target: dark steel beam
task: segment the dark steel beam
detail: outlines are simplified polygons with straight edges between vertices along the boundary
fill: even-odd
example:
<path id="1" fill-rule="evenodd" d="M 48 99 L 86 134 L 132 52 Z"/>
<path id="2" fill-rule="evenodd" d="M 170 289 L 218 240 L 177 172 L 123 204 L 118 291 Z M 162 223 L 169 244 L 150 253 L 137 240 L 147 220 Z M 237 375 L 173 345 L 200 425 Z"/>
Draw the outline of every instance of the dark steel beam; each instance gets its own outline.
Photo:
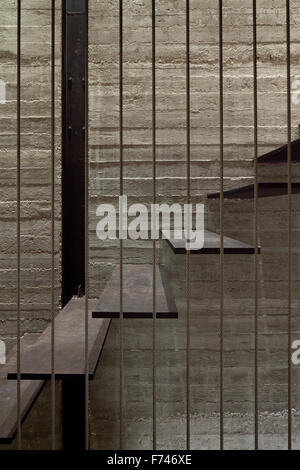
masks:
<path id="1" fill-rule="evenodd" d="M 86 77 L 85 62 L 87 38 L 86 18 L 87 12 L 87 2 L 83 0 L 63 0 L 63 26 L 62 45 L 63 53 L 62 76 L 62 214 L 62 302 L 63 306 L 80 290 L 84 291 L 85 281 L 84 258 L 85 252 L 84 231 L 85 203 L 84 166 L 85 144 L 85 85 Z"/>

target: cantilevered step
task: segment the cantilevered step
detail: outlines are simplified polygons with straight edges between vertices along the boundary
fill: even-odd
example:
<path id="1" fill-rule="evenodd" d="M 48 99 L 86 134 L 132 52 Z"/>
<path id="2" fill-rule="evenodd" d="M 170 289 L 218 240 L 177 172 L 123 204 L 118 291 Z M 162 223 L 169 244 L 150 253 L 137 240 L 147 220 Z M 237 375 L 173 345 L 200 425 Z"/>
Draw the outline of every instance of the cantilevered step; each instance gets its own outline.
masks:
<path id="1" fill-rule="evenodd" d="M 268 197 L 284 195 L 288 195 L 288 184 L 284 182 L 262 182 L 258 184 L 258 197 Z M 244 186 L 224 191 L 224 198 L 229 199 L 254 199 L 254 184 Z M 292 194 L 300 193 L 300 182 L 293 182 L 292 185 Z M 216 193 L 212 193 L 207 196 L 210 199 L 220 199 L 220 192 Z"/>
<path id="2" fill-rule="evenodd" d="M 0 443 L 7 443 L 11 442 L 16 432 L 18 419 L 17 414 L 17 405 L 18 401 L 17 396 L 17 380 L 7 380 L 7 374 L 10 367 L 16 367 L 17 355 L 17 349 L 15 346 L 8 356 L 6 364 L 0 366 Z M 22 421 L 25 418 L 33 403 L 37 397 L 44 383 L 43 381 L 35 381 L 27 380 L 21 382 L 20 411 Z M 21 357 L 29 350 L 38 339 L 40 334 L 35 333 L 25 335 L 21 340 Z"/>
<path id="3" fill-rule="evenodd" d="M 55 380 L 76 379 L 81 379 L 85 377 L 85 297 L 78 298 L 74 296 L 55 318 Z M 51 326 L 50 324 L 34 343 L 22 354 L 21 365 L 21 378 L 32 380 L 51 379 Z M 88 335 L 88 368 L 89 378 L 93 379 L 101 352 L 103 347 L 110 324 L 110 320 L 99 320 L 91 318 L 91 312 L 96 304 L 96 300 L 89 300 Z M 15 365 L 8 367 L 8 379 L 17 379 L 17 369 Z"/>
<path id="4" fill-rule="evenodd" d="M 192 254 L 220 254 L 220 245 L 221 243 L 219 234 L 206 230 L 205 229 L 204 238 L 204 244 L 203 248 L 199 249 L 191 249 L 190 252 Z M 251 245 L 245 243 L 228 237 L 224 237 L 224 254 L 255 254 L 255 247 Z M 185 240 L 176 240 L 173 238 L 165 239 L 175 254 L 182 254 L 186 253 L 186 244 Z M 259 250 L 260 253 L 260 247 Z"/>
<path id="5" fill-rule="evenodd" d="M 258 160 L 259 163 L 274 163 L 287 162 L 288 154 L 288 145 L 285 145 L 265 154 L 259 157 Z M 292 142 L 291 143 L 291 158 L 292 162 L 300 162 L 300 139 L 297 139 Z"/>
<path id="6" fill-rule="evenodd" d="M 153 318 L 153 270 L 151 264 L 127 264 L 123 266 L 123 318 Z M 120 269 L 118 265 L 113 271 L 110 279 L 107 283 L 99 300 L 92 314 L 94 318 L 120 318 Z M 156 266 L 156 317 L 161 319 L 174 318 L 178 318 L 178 313 L 165 271 L 162 265 Z"/>

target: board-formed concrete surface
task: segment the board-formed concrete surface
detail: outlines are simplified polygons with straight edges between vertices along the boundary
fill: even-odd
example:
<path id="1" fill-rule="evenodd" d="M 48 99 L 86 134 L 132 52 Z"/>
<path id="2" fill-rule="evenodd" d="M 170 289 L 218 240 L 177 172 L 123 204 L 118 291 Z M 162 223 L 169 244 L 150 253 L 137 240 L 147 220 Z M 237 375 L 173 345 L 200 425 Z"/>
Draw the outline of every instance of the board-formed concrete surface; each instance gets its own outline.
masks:
<path id="1" fill-rule="evenodd" d="M 51 133 L 50 128 L 51 106 L 51 86 L 50 67 L 51 47 L 50 32 L 51 19 L 50 2 L 46 0 L 26 0 L 22 5 L 21 20 L 22 24 L 21 51 L 21 182 L 21 296 L 22 309 L 21 324 L 22 333 L 43 332 L 51 317 L 50 281 L 51 277 L 51 227 L 50 223 L 51 195 L 50 189 L 51 175 Z M 6 104 L 0 104 L 0 284 L 1 291 L 0 306 L 1 323 L 0 336 L 10 349 L 15 341 L 17 328 L 16 321 L 16 170 L 17 163 L 16 112 L 17 90 L 16 86 L 17 34 L 17 2 L 13 0 L 0 3 L 0 77 L 6 84 Z M 55 285 L 55 298 L 58 306 L 60 294 L 60 188 L 61 104 L 60 94 L 61 82 L 61 2 L 57 0 L 56 5 L 56 136 L 56 184 L 55 199 L 56 203 L 55 264 L 56 268 Z"/>
<path id="2" fill-rule="evenodd" d="M 22 95 L 22 332 L 43 332 L 50 318 L 50 120 L 50 16 L 48 0 L 27 0 L 23 2 Z M 98 296 L 119 259 L 118 241 L 100 242 L 96 237 L 96 207 L 103 202 L 117 203 L 119 192 L 119 136 L 118 2 L 114 0 L 90 0 L 90 37 L 89 60 L 90 94 L 90 268 L 91 296 Z M 285 448 L 287 444 L 287 197 L 260 202 L 260 344 L 260 448 Z M 218 0 L 191 0 L 191 179 L 192 201 L 206 204 L 208 230 L 219 232 L 218 201 L 206 201 L 206 193 L 219 191 L 219 129 Z M 185 0 L 158 0 L 157 12 L 157 202 L 186 202 L 185 58 Z M 152 196 L 151 47 L 151 2 L 147 0 L 124 0 L 124 191 L 130 202 L 150 203 Z M 225 261 L 225 448 L 250 448 L 254 446 L 253 431 L 254 257 L 229 256 Z M 191 399 L 191 448 L 218 448 L 219 409 L 219 257 L 214 255 L 193 260 L 191 268 Z M 248 0 L 224 0 L 224 111 L 225 125 L 224 172 L 226 189 L 253 183 L 253 120 L 252 3 Z M 15 297 L 15 274 L 16 80 L 16 0 L 10 0 L 0 6 L 0 78 L 7 83 L 7 104 L 0 104 L 0 236 L 1 338 L 11 347 L 16 338 Z M 177 260 L 166 250 L 160 255 L 173 271 L 180 317 L 159 324 L 157 343 L 158 448 L 185 448 L 185 336 L 184 259 Z M 286 79 L 285 4 L 284 0 L 266 0 L 258 8 L 258 43 L 259 155 L 286 143 Z M 129 320 L 125 326 L 125 404 L 126 448 L 151 448 L 152 370 L 152 329 L 149 320 Z M 91 388 L 90 417 L 92 448 L 117 449 L 119 444 L 118 403 L 119 358 L 118 320 L 114 320 Z M 23 448 L 51 448 L 50 389 L 46 386 L 23 426 Z M 253 244 L 253 201 L 230 201 L 225 210 L 225 235 Z M 299 265 L 298 214 L 299 200 L 295 199 L 293 222 L 293 339 L 299 339 Z M 152 242 L 127 241 L 124 245 L 124 263 L 152 263 Z M 291 3 L 292 81 L 299 75 L 299 1 Z M 60 183 L 60 18 L 57 14 L 57 182 Z M 299 371 L 293 366 L 294 445 L 299 449 Z M 57 299 L 60 291 L 60 192 L 58 187 L 56 235 Z M 299 105 L 292 103 L 292 137 L 298 136 Z M 286 167 L 272 169 L 271 180 L 282 181 L 286 176 Z M 260 176 L 270 182 L 270 169 L 261 166 Z M 58 418 L 57 442 L 60 446 L 60 422 Z M 292 173 L 296 179 L 300 171 L 295 167 Z M 58 397 L 57 414 L 61 411 Z"/>

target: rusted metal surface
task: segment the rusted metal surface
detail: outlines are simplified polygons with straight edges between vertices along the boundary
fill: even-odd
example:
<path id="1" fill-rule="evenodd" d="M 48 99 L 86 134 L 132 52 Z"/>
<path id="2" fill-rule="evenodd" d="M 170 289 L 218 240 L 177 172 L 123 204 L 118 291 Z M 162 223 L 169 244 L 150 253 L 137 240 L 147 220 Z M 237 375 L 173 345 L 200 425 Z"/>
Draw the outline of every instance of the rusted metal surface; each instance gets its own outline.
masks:
<path id="1" fill-rule="evenodd" d="M 223 1 L 219 0 L 219 115 L 220 137 L 220 208 L 219 220 L 220 226 L 220 326 L 219 330 L 220 344 L 220 388 L 219 392 L 220 400 L 220 450 L 223 450 L 224 446 L 224 83 L 223 42 Z"/>
<path id="2" fill-rule="evenodd" d="M 152 374 L 153 378 L 152 395 L 152 444 L 153 450 L 156 450 L 157 442 L 157 425 L 156 421 L 157 413 L 157 408 L 156 404 L 157 398 L 156 374 L 157 376 L 156 363 L 156 267 L 157 261 L 156 240 L 153 240 L 152 249 L 152 300 L 153 318 L 152 341 Z M 157 142 L 156 135 L 156 1 L 152 0 L 152 203 L 156 205 L 156 160 L 157 162 L 156 149 Z"/>
<path id="3" fill-rule="evenodd" d="M 253 117 L 254 131 L 253 135 L 254 139 L 254 218 L 254 234 L 255 256 L 255 264 L 254 269 L 255 281 L 254 304 L 254 447 L 257 451 L 259 443 L 259 360 L 259 277 L 259 220 L 258 216 L 259 212 L 258 191 L 258 85 L 257 62 L 257 9 L 256 0 L 253 0 L 252 8 L 253 26 Z"/>

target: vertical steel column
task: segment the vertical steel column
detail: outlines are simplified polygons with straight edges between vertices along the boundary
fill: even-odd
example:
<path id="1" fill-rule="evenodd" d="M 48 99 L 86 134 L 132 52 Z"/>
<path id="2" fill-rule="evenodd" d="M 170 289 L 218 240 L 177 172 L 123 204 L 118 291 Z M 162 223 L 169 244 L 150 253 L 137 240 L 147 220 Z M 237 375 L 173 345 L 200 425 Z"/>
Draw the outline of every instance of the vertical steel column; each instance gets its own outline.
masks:
<path id="1" fill-rule="evenodd" d="M 219 0 L 219 84 L 220 106 L 219 112 L 220 126 L 220 449 L 223 450 L 224 446 L 224 183 L 223 179 L 224 175 L 224 120 L 223 113 L 224 115 L 223 95 L 224 91 L 223 82 L 223 5 L 222 0 Z"/>
<path id="2" fill-rule="evenodd" d="M 21 423 L 21 344 L 20 340 L 21 336 L 21 314 L 20 289 L 21 252 L 21 231 L 20 233 L 21 225 L 21 0 L 17 0 L 17 5 L 17 170 L 16 183 L 17 189 L 16 202 L 17 224 L 16 231 L 17 229 L 17 259 L 16 298 L 17 322 L 17 434 L 18 448 L 20 451 L 22 446 Z"/>
<path id="3" fill-rule="evenodd" d="M 154 205 L 156 202 L 156 23 L 155 0 L 152 0 L 152 186 L 152 192 L 153 194 L 152 201 Z M 152 360 L 153 364 L 153 405 L 153 450 L 156 450 L 156 241 L 154 238 L 153 243 L 152 256 L 153 278 L 153 336 L 152 341 L 153 349 L 152 347 L 153 356 Z"/>
<path id="4" fill-rule="evenodd" d="M 186 416 L 186 445 L 188 451 L 190 448 L 190 252 L 188 248 L 186 251 L 186 327 Z M 189 0 L 186 0 L 186 146 L 187 158 L 186 167 L 187 189 L 186 202 L 190 205 L 190 4 Z M 188 220 L 188 237 L 190 234 L 190 223 Z"/>
<path id="5" fill-rule="evenodd" d="M 86 444 L 86 435 L 87 431 L 86 426 L 86 404 L 85 381 L 84 376 L 79 378 L 69 379 L 62 380 L 62 432 L 63 450 L 72 451 L 81 451 L 85 450 Z"/>
<path id="6" fill-rule="evenodd" d="M 88 384 L 87 369 L 88 319 L 87 312 L 89 292 L 88 265 L 89 265 L 88 240 L 88 98 L 88 30 L 88 2 L 84 0 L 62 0 L 62 48 L 63 54 L 62 69 L 62 121 L 63 125 L 62 178 L 62 298 L 64 306 L 72 296 L 85 292 L 84 320 L 85 338 L 82 354 L 85 362 L 85 373 L 83 378 L 66 380 L 62 380 L 62 400 L 63 416 L 62 429 L 64 450 L 78 449 L 83 450 L 88 447 Z"/>
<path id="7" fill-rule="evenodd" d="M 62 302 L 63 306 L 75 295 L 79 295 L 84 291 L 85 281 L 84 275 L 85 251 L 84 223 L 85 213 L 84 159 L 85 147 L 85 98 L 86 92 L 85 59 L 87 35 L 86 26 L 87 2 L 83 0 L 63 0 L 62 37 L 62 142 Z"/>
<path id="8" fill-rule="evenodd" d="M 122 0 L 119 0 L 119 140 L 120 162 L 120 194 L 122 197 L 124 191 L 123 186 L 123 9 Z M 120 324 L 119 332 L 120 334 L 120 451 L 123 447 L 123 377 L 124 373 L 123 368 L 124 363 L 123 340 L 123 241 L 120 235 Z M 122 225 L 123 215 L 121 212 L 120 216 Z M 121 231 L 119 226 L 119 228 L 119 234 Z"/>
<path id="9" fill-rule="evenodd" d="M 288 162 L 287 160 L 288 168 L 288 449 L 292 450 L 292 375 L 291 352 L 291 338 L 292 316 L 291 303 L 292 305 L 292 183 L 291 160 L 291 67 L 290 44 L 290 1 L 286 0 L 286 32 L 287 54 L 287 127 L 288 149 Z"/>
<path id="10" fill-rule="evenodd" d="M 88 316 L 89 288 L 89 153 L 88 155 L 89 149 L 88 145 L 89 143 L 89 96 L 89 70 L 88 66 L 89 52 L 89 4 L 88 0 L 86 2 L 86 14 L 85 18 L 86 24 L 85 74 L 85 131 L 84 135 L 85 139 L 84 145 L 85 149 L 84 160 L 84 181 L 85 193 L 84 198 L 85 202 L 84 219 L 84 244 L 85 248 L 84 253 L 85 303 L 85 449 L 89 450 L 89 373 L 88 350 L 88 343 L 89 339 L 88 330 Z"/>
<path id="11" fill-rule="evenodd" d="M 258 404 L 258 391 L 259 387 L 258 382 L 258 331 L 259 327 L 258 306 L 259 281 L 258 270 L 258 192 L 258 131 L 258 105 L 257 82 L 257 17 L 256 0 L 253 0 L 253 82 L 254 104 L 254 233 L 255 255 L 255 280 L 254 321 L 254 399 L 255 403 L 254 416 L 254 434 L 255 432 L 254 444 L 256 451 L 258 448 L 259 411 Z"/>

